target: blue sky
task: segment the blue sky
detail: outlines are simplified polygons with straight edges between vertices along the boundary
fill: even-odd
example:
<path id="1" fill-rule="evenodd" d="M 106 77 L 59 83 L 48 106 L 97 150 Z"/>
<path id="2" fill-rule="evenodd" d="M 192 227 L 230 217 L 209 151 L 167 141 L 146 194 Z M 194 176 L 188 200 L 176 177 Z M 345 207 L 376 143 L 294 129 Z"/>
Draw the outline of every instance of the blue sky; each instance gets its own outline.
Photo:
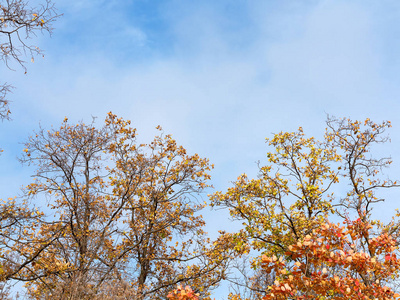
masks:
<path id="1" fill-rule="evenodd" d="M 396 0 L 370 1 L 366 0 L 276 1 L 219 1 L 73 0 L 55 0 L 56 8 L 65 15 L 56 22 L 52 38 L 40 35 L 33 41 L 45 50 L 45 59 L 37 58 L 33 64 L 29 63 L 27 75 L 21 69 L 13 72 L 1 65 L 2 79 L 17 86 L 12 95 L 12 122 L 3 122 L 0 134 L 0 145 L 5 151 L 0 158 L 0 185 L 4 199 L 17 194 L 19 186 L 29 183 L 30 169 L 19 164 L 14 157 L 23 149 L 21 144 L 40 123 L 45 127 L 58 126 L 66 115 L 72 121 L 90 121 L 92 116 L 98 116 L 99 124 L 109 110 L 131 121 L 143 140 L 149 141 L 156 132 L 154 128 L 159 124 L 189 150 L 209 158 L 215 165 L 212 181 L 217 190 L 223 190 L 240 174 L 245 172 L 254 177 L 257 171 L 256 161 L 263 160 L 268 149 L 264 139 L 280 131 L 293 131 L 301 125 L 308 134 L 321 138 L 325 127 L 326 114 L 355 119 L 391 120 L 393 125 L 390 135 L 393 142 L 378 149 L 384 154 L 393 156 L 394 163 L 389 173 L 395 176 L 400 169 L 400 156 L 398 152 L 400 144 L 400 2 Z M 384 209 L 377 210 L 377 216 L 383 218 L 393 212 L 393 207 L 400 207 L 395 198 L 391 196 Z M 207 217 L 215 228 L 219 226 L 217 212 Z"/>

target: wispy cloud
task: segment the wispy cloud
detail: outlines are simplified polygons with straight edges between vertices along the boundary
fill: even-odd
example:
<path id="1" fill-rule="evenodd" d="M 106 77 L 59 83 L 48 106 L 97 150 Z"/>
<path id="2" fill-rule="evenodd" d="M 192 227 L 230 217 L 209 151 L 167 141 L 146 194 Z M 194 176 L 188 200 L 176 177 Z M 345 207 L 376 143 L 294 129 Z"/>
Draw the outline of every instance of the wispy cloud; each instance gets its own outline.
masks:
<path id="1" fill-rule="evenodd" d="M 323 133 L 325 113 L 356 118 L 391 119 L 396 127 L 400 126 L 398 101 L 399 93 L 398 61 L 394 61 L 400 49 L 399 34 L 390 26 L 400 18 L 399 6 L 389 1 L 379 5 L 363 1 L 288 1 L 222 2 L 206 1 L 195 3 L 180 1 L 127 1 L 59 1 L 59 9 L 66 14 L 57 25 L 53 40 L 43 39 L 46 58 L 30 66 L 28 75 L 13 74 L 19 88 L 15 93 L 13 126 L 19 127 L 23 119 L 24 128 L 19 131 L 22 140 L 39 121 L 57 124 L 66 115 L 72 120 L 90 119 L 92 114 L 102 119 L 109 110 L 133 121 L 144 137 L 151 137 L 155 126 L 159 124 L 191 150 L 209 157 L 216 165 L 214 180 L 217 187 L 222 188 L 242 172 L 256 173 L 255 161 L 263 159 L 266 149 L 264 138 L 282 130 L 295 130 L 299 125 L 316 135 Z M 395 157 L 400 139 L 399 130 L 392 132 L 393 144 L 387 148 Z M 390 11 L 390 18 L 385 18 L 386 5 Z"/>

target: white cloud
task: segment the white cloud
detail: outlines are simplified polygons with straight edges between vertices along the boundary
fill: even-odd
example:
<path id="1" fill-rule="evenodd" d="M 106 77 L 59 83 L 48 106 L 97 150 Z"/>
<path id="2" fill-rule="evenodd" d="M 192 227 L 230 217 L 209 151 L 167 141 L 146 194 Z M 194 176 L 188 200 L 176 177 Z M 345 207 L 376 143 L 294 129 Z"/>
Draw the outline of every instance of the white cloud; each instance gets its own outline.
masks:
<path id="1" fill-rule="evenodd" d="M 267 148 L 263 140 L 274 132 L 293 130 L 302 125 L 311 135 L 321 136 L 324 129 L 325 113 L 361 119 L 367 117 L 378 120 L 387 119 L 393 120 L 394 130 L 390 131 L 393 142 L 380 151 L 391 154 L 395 160 L 392 174 L 398 174 L 400 159 L 397 149 L 400 145 L 399 88 L 399 63 L 394 61 L 400 51 L 399 34 L 394 28 L 400 18 L 400 12 L 386 2 L 380 5 L 359 1 L 257 1 L 242 5 L 243 11 L 230 12 L 224 5 L 211 1 L 191 5 L 186 1 L 173 1 L 163 5 L 163 17 L 168 26 L 164 29 L 170 43 L 163 48 L 152 49 L 154 35 L 149 37 L 149 28 L 130 22 L 118 1 L 61 1 L 60 12 L 67 11 L 66 16 L 56 25 L 63 34 L 58 40 L 56 27 L 54 40 L 42 39 L 49 46 L 46 58 L 29 65 L 28 75 L 11 74 L 9 78 L 18 88 L 13 97 L 14 122 L 4 128 L 9 131 L 0 136 L 0 144 L 9 153 L 23 148 L 18 143 L 26 138 L 41 120 L 44 125 L 57 124 L 67 115 L 72 121 L 98 116 L 99 123 L 110 110 L 125 118 L 130 119 L 144 140 L 149 140 L 155 132 L 153 128 L 159 124 L 189 150 L 210 158 L 216 165 L 213 182 L 217 189 L 223 189 L 243 171 L 255 176 L 257 169 L 255 162 L 264 159 Z M 19 164 L 8 154 L 0 157 L 3 170 L 0 180 L 2 189 L 10 196 L 20 184 L 29 182 L 27 171 L 20 176 Z M 131 49 L 145 49 L 138 55 Z M 393 207 L 398 205 L 389 199 L 388 203 Z"/>
<path id="2" fill-rule="evenodd" d="M 169 6 L 165 6 L 165 18 L 169 23 L 175 50 L 170 55 L 142 62 L 126 57 L 116 64 L 115 53 L 101 51 L 97 53 L 76 52 L 74 57 L 61 57 L 56 61 L 56 53 L 48 54 L 49 64 L 39 66 L 25 90 L 41 96 L 32 103 L 40 106 L 44 118 L 61 118 L 65 115 L 86 119 L 91 115 L 103 116 L 109 110 L 119 113 L 149 130 L 158 124 L 193 145 L 194 150 L 207 149 L 207 155 L 216 156 L 215 160 L 232 160 L 242 168 L 258 159 L 265 152 L 263 138 L 273 132 L 284 130 L 293 130 L 301 125 L 311 128 L 321 128 L 314 132 L 321 132 L 326 113 L 359 117 L 378 116 L 385 114 L 385 84 L 380 77 L 380 55 L 377 51 L 375 36 L 371 28 L 373 24 L 368 6 L 340 1 L 321 1 L 314 5 L 301 6 L 294 4 L 269 8 L 267 4 L 249 4 L 248 11 L 249 24 L 244 30 L 233 30 L 227 19 L 236 15 L 222 15 L 221 7 L 215 8 L 209 3 L 197 7 L 176 2 Z M 124 23 L 124 30 L 132 32 L 131 36 L 139 41 L 146 39 L 144 28 L 133 28 Z M 92 16 L 97 14 L 103 2 L 91 2 Z M 123 34 L 118 32 L 114 35 L 124 45 Z M 241 39 L 249 42 L 245 45 L 234 47 Z M 247 38 L 252 30 L 259 34 Z M 118 10 L 111 15 L 120 15 L 122 11 Z"/>
<path id="3" fill-rule="evenodd" d="M 133 121 L 143 139 L 149 140 L 154 133 L 153 128 L 159 124 L 192 151 L 208 157 L 215 163 L 214 184 L 219 189 L 224 188 L 242 172 L 256 173 L 256 160 L 263 160 L 267 149 L 263 139 L 280 130 L 294 130 L 300 125 L 313 135 L 323 135 L 325 113 L 355 118 L 392 119 L 396 128 L 400 126 L 397 99 L 399 95 L 398 80 L 384 77 L 384 56 L 379 30 L 371 7 L 360 2 L 321 1 L 305 5 L 295 4 L 270 6 L 265 2 L 245 5 L 246 24 L 240 29 L 229 23 L 229 18 L 238 17 L 238 13 L 223 15 L 224 10 L 207 3 L 198 8 L 175 2 L 165 8 L 165 19 L 168 24 L 173 50 L 167 54 L 153 55 L 141 61 L 135 56 L 118 58 L 119 52 L 112 52 L 113 47 L 129 47 L 124 38 L 123 30 L 131 32 L 131 38 L 140 44 L 148 41 L 146 28 L 135 27 L 125 22 L 121 25 L 122 31 L 115 34 L 116 45 L 107 45 L 111 51 L 88 52 L 86 48 L 61 57 L 58 52 L 48 53 L 46 59 L 29 67 L 28 77 L 15 75 L 17 90 L 14 106 L 15 124 L 23 123 L 25 128 L 19 132 L 22 140 L 40 120 L 58 125 L 65 115 L 74 121 L 82 119 L 89 120 L 92 115 L 99 116 L 99 123 L 109 110 Z M 388 151 L 395 155 L 400 136 L 397 130 L 392 132 L 393 144 L 388 146 Z M 91 23 L 100 8 L 97 2 L 92 2 Z M 98 42 L 111 40 L 104 36 Z M 72 19 L 79 22 L 79 15 Z M 121 15 L 120 10 L 112 15 Z M 67 54 L 70 46 L 65 45 Z"/>

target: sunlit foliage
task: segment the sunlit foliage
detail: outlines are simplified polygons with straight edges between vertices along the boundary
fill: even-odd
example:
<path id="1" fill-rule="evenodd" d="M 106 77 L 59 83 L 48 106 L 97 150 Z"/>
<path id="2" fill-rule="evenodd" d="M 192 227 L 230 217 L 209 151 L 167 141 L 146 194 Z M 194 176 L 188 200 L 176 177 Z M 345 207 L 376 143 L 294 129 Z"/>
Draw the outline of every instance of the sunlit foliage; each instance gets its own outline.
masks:
<path id="1" fill-rule="evenodd" d="M 375 158 L 371 152 L 373 145 L 388 141 L 384 131 L 390 127 L 390 122 L 374 123 L 368 119 L 363 122 L 340 119 L 328 118 L 326 132 L 323 141 L 307 137 L 301 127 L 295 132 L 281 132 L 266 140 L 275 150 L 267 154 L 268 164 L 260 167 L 259 178 L 250 179 L 243 173 L 226 193 L 216 192 L 211 197 L 214 206 L 228 208 L 233 219 L 241 221 L 245 227 L 237 235 L 236 249 L 251 248 L 251 270 L 247 273 L 240 271 L 245 276 L 233 278 L 238 288 L 230 295 L 230 299 L 373 299 L 393 299 L 393 292 L 386 284 L 394 283 L 399 267 L 396 256 L 399 223 L 395 219 L 387 225 L 372 219 L 372 207 L 383 200 L 378 194 L 379 189 L 396 187 L 398 183 L 381 177 L 381 170 L 392 162 L 389 158 Z M 345 228 L 332 224 L 333 220 L 345 222 Z"/>

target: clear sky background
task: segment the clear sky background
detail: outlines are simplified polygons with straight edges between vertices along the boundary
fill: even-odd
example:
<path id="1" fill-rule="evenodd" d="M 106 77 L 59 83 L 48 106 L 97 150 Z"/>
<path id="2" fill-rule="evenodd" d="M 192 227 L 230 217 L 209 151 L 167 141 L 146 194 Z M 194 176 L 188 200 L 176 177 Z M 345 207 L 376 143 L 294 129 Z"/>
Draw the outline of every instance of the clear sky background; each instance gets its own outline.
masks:
<path id="1" fill-rule="evenodd" d="M 0 65 L 2 80 L 13 84 L 16 88 L 11 96 L 12 122 L 1 122 L 0 145 L 5 151 L 0 157 L 0 186 L 3 199 L 16 195 L 20 186 L 28 184 L 32 169 L 20 165 L 15 158 L 23 149 L 22 143 L 40 123 L 46 128 L 53 124 L 56 128 L 66 115 L 72 122 L 83 120 L 90 123 L 91 116 L 97 116 L 100 125 L 109 111 L 131 121 L 143 141 L 150 141 L 156 132 L 154 128 L 159 125 L 192 153 L 197 152 L 215 164 L 212 182 L 217 190 L 224 190 L 242 172 L 254 177 L 257 172 L 256 160 L 264 161 L 268 148 L 263 139 L 281 131 L 294 131 L 301 125 L 307 134 L 322 138 L 325 126 L 326 114 L 362 120 L 368 117 L 375 121 L 391 120 L 393 127 L 390 131 L 392 142 L 378 149 L 383 155 L 392 156 L 394 163 L 389 173 L 400 179 L 400 108 L 400 0 L 341 0 L 301 1 L 297 0 L 253 1 L 231 0 L 174 1 L 138 0 L 54 0 L 59 12 L 65 14 L 56 22 L 53 37 L 39 36 L 33 42 L 45 50 L 45 59 L 37 58 L 34 63 L 29 63 L 27 75 L 20 68 L 13 72 Z M 392 214 L 395 207 L 400 207 L 396 193 L 376 213 L 380 219 Z M 223 213 L 216 211 L 206 216 L 212 228 L 217 229 L 230 223 L 221 221 Z"/>

